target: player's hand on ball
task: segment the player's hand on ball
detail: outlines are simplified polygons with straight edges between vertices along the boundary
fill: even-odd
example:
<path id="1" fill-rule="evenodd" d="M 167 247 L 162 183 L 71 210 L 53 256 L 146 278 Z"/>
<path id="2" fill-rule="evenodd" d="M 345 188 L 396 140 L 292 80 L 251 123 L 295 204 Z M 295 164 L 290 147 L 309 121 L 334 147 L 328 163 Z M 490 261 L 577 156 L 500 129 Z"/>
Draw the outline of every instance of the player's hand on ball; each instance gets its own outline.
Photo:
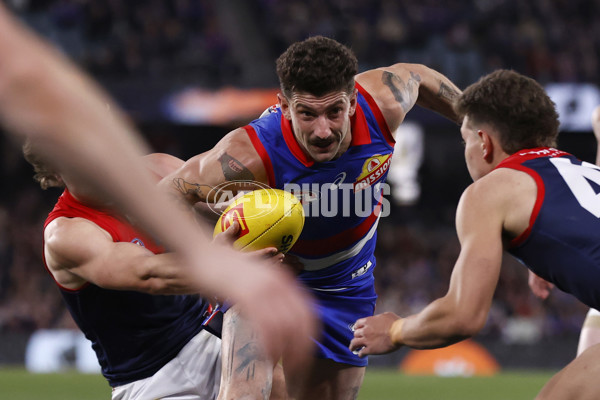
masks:
<path id="1" fill-rule="evenodd" d="M 226 230 L 215 235 L 213 239 L 214 243 L 223 245 L 227 245 L 232 246 L 236 239 L 237 239 L 240 228 L 239 222 L 233 222 Z"/>
<path id="2" fill-rule="evenodd" d="M 393 323 L 399 319 L 400 317 L 393 313 L 388 312 L 378 315 L 357 320 L 354 326 L 354 338 L 351 342 L 349 347 L 351 351 L 355 352 L 360 358 L 372 354 L 385 354 L 397 350 L 400 346 L 394 344 L 391 339 L 390 334 L 390 329 Z"/>
<path id="3" fill-rule="evenodd" d="M 279 266 L 283 263 L 285 254 L 279 252 L 277 248 L 273 247 L 268 247 L 263 249 L 253 251 L 248 254 L 250 254 L 257 257 L 261 259 L 266 259 Z"/>
<path id="4" fill-rule="evenodd" d="M 235 241 L 238 237 L 240 228 L 240 224 L 236 221 L 231 224 L 226 230 L 215 235 L 213 242 L 220 244 L 232 246 Z M 256 250 L 248 253 L 250 255 L 259 259 L 268 259 L 276 264 L 281 264 L 284 259 L 284 254 L 280 253 L 276 247 L 268 247 L 267 248 Z"/>
<path id="5" fill-rule="evenodd" d="M 299 237 L 303 229 L 305 216 L 301 202 L 291 193 L 278 189 L 262 189 L 249 192 L 233 201 L 221 215 L 215 226 L 213 234 L 215 236 L 227 230 L 234 223 L 238 223 L 237 237 L 233 244 L 234 248 L 244 251 L 252 251 L 275 246 L 282 254 L 290 250 Z"/>
<path id="6" fill-rule="evenodd" d="M 285 254 L 285 256 L 282 262 L 286 268 L 296 275 L 300 274 L 303 270 L 304 269 L 304 265 L 300 260 L 299 258 L 293 255 L 289 254 Z"/>

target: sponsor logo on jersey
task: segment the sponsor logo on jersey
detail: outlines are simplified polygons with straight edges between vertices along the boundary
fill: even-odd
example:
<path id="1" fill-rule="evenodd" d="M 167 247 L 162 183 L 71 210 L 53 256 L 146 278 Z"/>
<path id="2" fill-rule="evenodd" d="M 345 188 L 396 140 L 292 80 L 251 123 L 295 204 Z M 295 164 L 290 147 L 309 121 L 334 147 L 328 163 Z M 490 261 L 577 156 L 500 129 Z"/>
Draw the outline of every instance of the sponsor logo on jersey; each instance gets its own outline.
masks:
<path id="1" fill-rule="evenodd" d="M 363 166 L 361 174 L 358 177 L 354 184 L 354 192 L 357 192 L 371 186 L 381 178 L 382 178 L 389 168 L 392 154 L 385 155 L 375 155 L 366 160 Z"/>

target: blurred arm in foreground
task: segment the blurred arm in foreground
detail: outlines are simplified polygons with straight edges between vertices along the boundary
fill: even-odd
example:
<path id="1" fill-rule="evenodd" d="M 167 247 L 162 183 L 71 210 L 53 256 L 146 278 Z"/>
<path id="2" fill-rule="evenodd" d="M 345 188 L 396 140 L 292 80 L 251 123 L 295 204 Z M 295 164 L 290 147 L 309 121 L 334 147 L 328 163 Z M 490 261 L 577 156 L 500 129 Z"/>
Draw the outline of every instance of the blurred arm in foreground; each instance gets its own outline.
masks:
<path id="1" fill-rule="evenodd" d="M 296 285 L 292 276 L 279 269 L 265 267 L 259 262 L 225 247 L 211 244 L 210 235 L 198 227 L 194 219 L 171 203 L 167 196 L 158 191 L 140 161 L 140 156 L 148 152 L 145 144 L 123 117 L 118 109 L 102 90 L 59 53 L 14 19 L 4 6 L 0 5 L 0 117 L 0 122 L 5 130 L 21 138 L 29 137 L 49 163 L 70 180 L 88 190 L 90 195 L 102 199 L 110 198 L 122 211 L 136 220 L 142 228 L 153 234 L 170 249 L 179 253 L 187 266 L 196 268 L 198 282 L 205 296 L 220 295 L 240 304 L 247 317 L 255 322 L 268 350 L 275 353 L 290 348 L 289 357 L 299 361 L 306 358 L 309 339 L 314 330 L 314 320 L 309 310 L 306 297 Z"/>

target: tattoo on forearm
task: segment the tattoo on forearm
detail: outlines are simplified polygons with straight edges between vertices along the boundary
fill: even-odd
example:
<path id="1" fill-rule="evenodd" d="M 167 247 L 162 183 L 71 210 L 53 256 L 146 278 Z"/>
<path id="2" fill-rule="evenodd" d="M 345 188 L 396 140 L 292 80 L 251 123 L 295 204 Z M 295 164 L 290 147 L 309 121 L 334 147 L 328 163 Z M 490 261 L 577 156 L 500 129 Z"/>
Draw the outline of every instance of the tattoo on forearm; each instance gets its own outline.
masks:
<path id="1" fill-rule="evenodd" d="M 182 178 L 174 178 L 173 183 L 178 191 L 185 195 L 194 195 L 202 200 L 206 200 L 207 195 L 213 187 L 206 185 L 188 182 Z"/>
<path id="2" fill-rule="evenodd" d="M 239 161 L 228 154 L 224 152 L 224 154 L 220 156 L 218 160 L 220 161 L 222 170 L 225 177 L 227 181 L 246 180 L 250 181 L 254 180 L 254 176 L 250 170 L 246 167 Z"/>
<path id="3" fill-rule="evenodd" d="M 443 82 L 441 82 L 439 91 L 438 92 L 438 97 L 444 98 L 452 101 L 458 97 L 459 95 L 458 91 L 456 91 L 452 86 L 448 85 Z"/>
<path id="4" fill-rule="evenodd" d="M 409 80 L 405 83 L 399 76 L 388 71 L 384 71 L 382 77 L 382 82 L 387 86 L 388 86 L 394 96 L 395 100 L 401 105 L 402 109 L 406 112 L 414 105 L 418 91 L 417 89 L 421 79 L 420 75 L 411 71 Z"/>

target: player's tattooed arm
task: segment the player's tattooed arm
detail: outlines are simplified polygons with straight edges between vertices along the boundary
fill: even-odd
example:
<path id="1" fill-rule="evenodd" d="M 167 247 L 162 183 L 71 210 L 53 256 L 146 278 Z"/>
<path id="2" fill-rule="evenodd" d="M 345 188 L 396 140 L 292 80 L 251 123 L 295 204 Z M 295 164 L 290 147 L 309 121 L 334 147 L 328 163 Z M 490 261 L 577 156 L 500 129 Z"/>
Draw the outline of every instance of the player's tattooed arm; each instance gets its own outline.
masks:
<path id="1" fill-rule="evenodd" d="M 405 114 L 410 110 L 417 100 L 419 84 L 421 82 L 421 78 L 419 74 L 412 71 L 410 73 L 410 77 L 406 83 L 399 75 L 398 75 L 388 71 L 384 71 L 382 75 L 382 82 L 389 88 L 393 95 L 395 100 L 400 104 Z"/>
<path id="2" fill-rule="evenodd" d="M 226 182 L 252 182 L 254 179 L 254 175 L 243 163 L 231 156 L 226 151 L 217 159 L 221 167 L 222 172 Z M 214 186 L 202 183 L 193 182 L 181 177 L 177 177 L 173 179 L 173 184 L 177 191 L 182 194 L 192 202 L 196 202 L 201 201 L 206 202 L 215 201 L 210 197 L 214 190 Z"/>
<path id="3" fill-rule="evenodd" d="M 229 181 L 251 181 L 255 179 L 253 173 L 243 164 L 238 160 L 229 155 L 226 151 L 218 159 L 221 165 L 222 170 L 226 180 Z"/>
<path id="4" fill-rule="evenodd" d="M 462 92 L 451 82 L 442 76 L 441 78 L 436 79 L 437 89 L 437 94 L 434 96 L 426 92 L 420 92 L 417 104 L 421 106 L 429 109 L 438 113 L 455 122 L 461 126 L 462 120 L 456 113 L 453 106 Z"/>
<path id="5" fill-rule="evenodd" d="M 205 204 L 208 200 L 208 195 L 214 191 L 212 186 L 190 182 L 181 177 L 176 177 L 172 179 L 173 186 L 175 187 L 176 191 L 171 194 L 175 202 L 181 205 L 181 209 L 189 212 L 191 217 L 200 222 L 214 221 L 216 218 L 215 213 L 211 211 L 210 207 L 200 207 L 199 204 Z"/>
<path id="6" fill-rule="evenodd" d="M 221 391 L 218 398 L 236 398 L 252 394 L 252 398 L 269 399 L 272 386 L 272 379 L 273 363 L 269 361 L 262 350 L 254 329 L 240 316 L 235 307 L 227 311 L 223 325 L 222 366 Z"/>
<path id="7" fill-rule="evenodd" d="M 182 178 L 173 178 L 173 184 L 178 191 L 186 197 L 193 196 L 195 200 L 206 201 L 208 195 L 212 188 L 212 186 L 197 183 L 189 182 Z"/>
<path id="8" fill-rule="evenodd" d="M 438 93 L 438 97 L 448 100 L 451 102 L 453 102 L 457 99 L 460 94 L 459 90 L 454 86 L 447 83 L 443 81 L 440 82 L 440 87 Z"/>
<path id="9" fill-rule="evenodd" d="M 382 81 L 390 90 L 394 96 L 395 100 L 401 105 L 402 109 L 406 112 L 416 103 L 419 96 L 419 89 L 422 79 L 420 74 L 410 70 L 410 77 L 407 82 L 404 82 L 401 77 L 396 74 L 386 71 L 382 73 Z M 452 83 L 447 80 L 442 80 L 437 80 L 438 88 L 436 97 L 447 103 L 452 104 L 461 93 Z M 425 106 L 426 105 L 421 99 L 420 103 Z"/>
<path id="10" fill-rule="evenodd" d="M 410 108 L 415 104 L 438 113 L 447 118 L 460 124 L 461 121 L 454 109 L 454 104 L 461 93 L 460 89 L 444 75 L 432 69 L 420 64 L 402 64 L 404 72 L 395 70 L 396 75 L 404 77 L 411 76 L 406 85 L 406 91 L 414 97 L 408 98 Z"/>

